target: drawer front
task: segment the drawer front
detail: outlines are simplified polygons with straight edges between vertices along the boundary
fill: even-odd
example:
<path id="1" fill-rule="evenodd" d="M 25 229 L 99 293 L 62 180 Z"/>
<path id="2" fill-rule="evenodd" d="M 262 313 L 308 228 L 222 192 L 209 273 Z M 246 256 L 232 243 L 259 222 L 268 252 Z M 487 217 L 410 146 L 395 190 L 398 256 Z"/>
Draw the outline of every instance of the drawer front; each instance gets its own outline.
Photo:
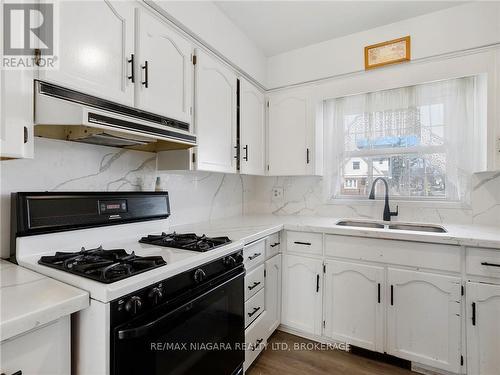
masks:
<path id="1" fill-rule="evenodd" d="M 303 254 L 312 254 L 321 255 L 322 251 L 323 235 L 320 233 L 310 233 L 304 232 L 286 231 L 286 248 L 287 252 L 295 252 Z"/>
<path id="2" fill-rule="evenodd" d="M 245 339 L 246 347 L 245 354 L 244 371 L 246 371 L 256 358 L 261 352 L 265 348 L 266 342 L 266 324 L 265 313 L 259 316 L 245 331 Z"/>
<path id="3" fill-rule="evenodd" d="M 280 237 L 279 232 L 271 235 L 267 238 L 266 251 L 266 259 L 268 259 L 276 255 L 280 252 Z"/>
<path id="4" fill-rule="evenodd" d="M 264 287 L 264 282 L 265 278 L 264 277 L 265 266 L 266 265 L 262 264 L 253 270 L 246 274 L 245 279 L 245 302 L 254 295 Z"/>
<path id="5" fill-rule="evenodd" d="M 245 245 L 243 252 L 244 260 L 244 264 L 247 271 L 250 270 L 265 260 L 265 251 L 266 241 L 267 240 L 263 239 L 246 246 Z"/>
<path id="6" fill-rule="evenodd" d="M 325 235 L 325 255 L 335 257 L 384 263 L 415 267 L 419 267 L 454 272 L 460 272 L 461 268 L 461 252 L 459 246 L 391 240 L 384 240 L 349 236 Z"/>
<path id="7" fill-rule="evenodd" d="M 262 289 L 258 292 L 245 303 L 245 327 L 248 327 L 258 316 L 264 312 L 265 308 L 265 296 L 264 289 Z"/>
<path id="8" fill-rule="evenodd" d="M 491 249 L 473 248 L 467 248 L 466 253 L 466 273 L 470 275 L 474 275 L 487 277 L 500 278 L 500 250 Z"/>

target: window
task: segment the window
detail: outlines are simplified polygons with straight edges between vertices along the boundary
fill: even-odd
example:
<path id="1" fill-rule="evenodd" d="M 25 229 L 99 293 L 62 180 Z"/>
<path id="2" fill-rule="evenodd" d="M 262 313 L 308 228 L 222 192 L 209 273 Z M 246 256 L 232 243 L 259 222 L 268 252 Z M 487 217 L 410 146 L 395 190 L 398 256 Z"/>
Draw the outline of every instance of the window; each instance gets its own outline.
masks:
<path id="1" fill-rule="evenodd" d="M 473 140 L 477 132 L 474 115 L 476 82 L 474 77 L 462 78 L 347 97 L 331 100 L 326 103 L 327 123 L 331 124 L 333 151 L 333 197 L 364 197 L 368 195 L 373 180 L 378 177 L 386 178 L 390 187 L 390 194 L 405 200 L 435 200 L 458 201 L 469 200 L 471 175 L 474 168 L 474 151 L 476 146 Z M 377 194 L 383 193 L 383 183 L 377 186 Z"/>

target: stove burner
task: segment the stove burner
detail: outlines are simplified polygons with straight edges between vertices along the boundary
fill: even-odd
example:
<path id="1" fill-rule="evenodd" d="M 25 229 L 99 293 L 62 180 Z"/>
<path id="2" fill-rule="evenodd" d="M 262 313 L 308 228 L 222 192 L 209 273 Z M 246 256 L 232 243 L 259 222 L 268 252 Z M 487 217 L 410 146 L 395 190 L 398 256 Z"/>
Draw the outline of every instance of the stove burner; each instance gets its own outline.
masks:
<path id="1" fill-rule="evenodd" d="M 178 234 L 175 232 L 168 234 L 163 232 L 159 235 L 149 235 L 140 239 L 139 242 L 160 246 L 176 248 L 187 250 L 202 252 L 208 251 L 231 242 L 231 240 L 227 237 L 208 237 L 204 235 L 198 237 L 195 233 Z"/>
<path id="2" fill-rule="evenodd" d="M 44 265 L 105 283 L 111 283 L 125 278 L 167 264 L 161 256 L 148 256 L 144 257 L 136 256 L 134 252 L 130 254 L 123 249 L 113 249 L 107 250 L 100 247 L 93 249 L 85 249 L 83 246 L 79 252 L 57 252 L 52 256 L 42 256 L 38 263 Z"/>

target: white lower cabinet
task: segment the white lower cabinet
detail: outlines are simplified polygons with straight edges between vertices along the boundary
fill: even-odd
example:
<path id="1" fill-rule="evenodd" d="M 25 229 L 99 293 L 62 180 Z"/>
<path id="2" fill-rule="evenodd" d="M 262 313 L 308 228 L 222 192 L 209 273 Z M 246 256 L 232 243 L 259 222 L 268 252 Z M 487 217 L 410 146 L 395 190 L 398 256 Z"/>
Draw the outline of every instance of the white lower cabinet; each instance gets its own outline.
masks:
<path id="1" fill-rule="evenodd" d="M 322 260 L 293 255 L 285 254 L 283 260 L 282 314 L 281 319 L 283 325 L 293 328 L 306 333 L 317 335 L 321 335 L 322 315 L 322 296 L 323 264 Z"/>
<path id="2" fill-rule="evenodd" d="M 461 278 L 428 273 L 398 269 L 389 267 L 387 273 L 387 353 L 405 359 L 454 373 L 460 372 L 461 344 Z"/>
<path id="3" fill-rule="evenodd" d="M 383 296 L 384 290 L 384 267 L 329 260 L 325 264 L 325 288 L 324 292 L 325 314 L 325 325 L 324 334 L 329 338 L 374 351 L 384 352 L 384 300 Z"/>
<path id="4" fill-rule="evenodd" d="M 466 287 L 467 305 L 467 373 L 471 375 L 491 375 L 500 373 L 500 285 L 482 283 L 468 282 Z"/>
<path id="5" fill-rule="evenodd" d="M 66 316 L 46 325 L 23 334 L 1 342 L 0 347 L 0 356 L 1 360 L 0 369 L 0 373 L 8 375 L 14 374 L 31 375 L 67 375 L 71 373 L 70 317 Z"/>
<path id="6" fill-rule="evenodd" d="M 265 304 L 266 308 L 265 321 L 267 331 L 266 334 L 267 339 L 275 330 L 279 326 L 281 318 L 281 289 L 282 267 L 282 258 L 281 254 L 278 254 L 269 259 L 265 263 Z"/>
<path id="7" fill-rule="evenodd" d="M 245 331 L 245 354 L 244 371 L 246 371 L 261 352 L 265 347 L 267 342 L 266 335 L 266 320 L 265 316 L 266 314 L 264 311 Z"/>

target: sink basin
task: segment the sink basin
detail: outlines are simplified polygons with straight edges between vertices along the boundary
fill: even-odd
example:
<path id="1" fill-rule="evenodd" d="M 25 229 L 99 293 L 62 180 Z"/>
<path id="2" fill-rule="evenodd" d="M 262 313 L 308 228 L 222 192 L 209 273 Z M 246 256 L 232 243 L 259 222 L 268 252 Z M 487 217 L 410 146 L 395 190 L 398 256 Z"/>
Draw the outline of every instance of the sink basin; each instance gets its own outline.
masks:
<path id="1" fill-rule="evenodd" d="M 344 220 L 337 222 L 337 224 L 335 225 L 352 227 L 369 228 L 373 228 L 384 229 L 386 225 L 375 222 L 365 221 L 355 221 Z"/>
<path id="2" fill-rule="evenodd" d="M 442 227 L 437 225 L 415 224 L 393 224 L 388 226 L 389 229 L 398 230 L 416 231 L 425 232 L 444 233 L 448 232 Z"/>

